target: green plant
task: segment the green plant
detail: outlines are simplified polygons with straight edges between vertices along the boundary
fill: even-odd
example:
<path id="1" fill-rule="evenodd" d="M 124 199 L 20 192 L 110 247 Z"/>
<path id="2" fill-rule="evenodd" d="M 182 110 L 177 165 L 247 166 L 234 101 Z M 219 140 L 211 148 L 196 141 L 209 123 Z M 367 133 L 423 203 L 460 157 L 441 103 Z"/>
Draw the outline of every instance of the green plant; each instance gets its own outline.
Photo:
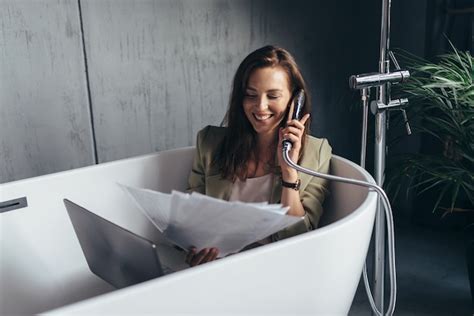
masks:
<path id="1" fill-rule="evenodd" d="M 401 87 L 402 91 L 407 94 L 410 100 L 410 104 L 407 109 L 411 118 L 420 123 L 415 126 L 414 131 L 431 135 L 436 141 L 439 149 L 434 153 L 404 154 L 390 160 L 387 172 L 388 183 L 387 190 L 396 196 L 404 185 L 404 179 L 408 179 L 409 183 L 406 189 L 415 189 L 418 194 L 437 189 L 438 196 L 432 211 L 441 210 L 446 214 L 455 211 L 473 211 L 474 197 L 474 59 L 469 52 L 460 52 L 453 47 L 453 52 L 439 56 L 439 62 L 433 63 L 412 56 L 408 59 L 412 75 L 409 81 Z"/>

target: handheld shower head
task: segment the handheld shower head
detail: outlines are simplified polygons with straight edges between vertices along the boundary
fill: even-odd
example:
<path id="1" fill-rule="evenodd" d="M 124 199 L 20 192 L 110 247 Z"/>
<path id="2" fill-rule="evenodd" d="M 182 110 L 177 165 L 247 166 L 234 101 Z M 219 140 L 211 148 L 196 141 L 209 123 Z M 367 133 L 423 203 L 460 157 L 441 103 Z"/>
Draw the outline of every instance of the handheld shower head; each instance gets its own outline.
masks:
<path id="1" fill-rule="evenodd" d="M 297 119 L 295 120 L 300 120 L 302 116 L 303 107 L 305 103 L 305 94 L 303 89 L 300 89 L 294 97 L 294 106 L 292 115 L 291 120 Z M 283 140 L 282 145 L 283 143 L 283 150 L 284 152 L 291 149 L 292 145 L 291 141 L 287 140 Z"/>

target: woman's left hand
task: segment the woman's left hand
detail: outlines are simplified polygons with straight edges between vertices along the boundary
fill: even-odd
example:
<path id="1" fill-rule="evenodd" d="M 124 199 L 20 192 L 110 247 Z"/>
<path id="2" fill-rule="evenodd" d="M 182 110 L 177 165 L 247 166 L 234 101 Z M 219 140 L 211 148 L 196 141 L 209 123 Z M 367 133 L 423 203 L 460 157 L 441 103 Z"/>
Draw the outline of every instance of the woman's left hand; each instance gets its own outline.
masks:
<path id="1" fill-rule="evenodd" d="M 289 153 L 289 156 L 292 161 L 296 163 L 298 160 L 302 142 L 302 138 L 305 127 L 304 123 L 305 124 L 311 115 L 308 113 L 303 116 L 303 118 L 299 121 L 295 119 L 288 121 L 286 127 L 280 128 L 279 133 L 278 147 L 277 151 L 279 163 L 281 167 L 283 179 L 293 181 L 293 177 L 296 182 L 297 175 L 297 171 L 286 164 L 283 158 L 282 149 L 282 140 L 288 140 L 292 143 L 292 147 Z"/>
<path id="2" fill-rule="evenodd" d="M 219 253 L 219 249 L 215 248 L 206 248 L 202 249 L 198 254 L 195 247 L 191 247 L 188 252 L 185 262 L 189 264 L 191 267 L 194 266 L 202 264 L 208 262 L 216 260 Z"/>

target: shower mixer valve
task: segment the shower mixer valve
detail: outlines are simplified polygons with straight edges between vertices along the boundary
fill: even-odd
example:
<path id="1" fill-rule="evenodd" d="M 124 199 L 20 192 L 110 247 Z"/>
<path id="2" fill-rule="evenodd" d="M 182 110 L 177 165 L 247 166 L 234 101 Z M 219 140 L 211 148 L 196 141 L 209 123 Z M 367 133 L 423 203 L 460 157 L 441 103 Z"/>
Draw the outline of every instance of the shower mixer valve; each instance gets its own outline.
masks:
<path id="1" fill-rule="evenodd" d="M 388 110 L 397 110 L 401 111 L 406 131 L 408 135 L 411 135 L 411 130 L 405 108 L 408 104 L 409 102 L 407 98 L 399 98 L 401 99 L 390 100 L 388 104 L 384 104 L 384 103 L 377 100 L 373 100 L 370 104 L 371 111 L 374 115 L 375 114 L 379 111 Z M 390 121 L 387 121 L 387 125 L 388 123 Z"/>
<path id="2" fill-rule="evenodd" d="M 349 81 L 349 85 L 351 89 L 359 89 L 377 87 L 382 85 L 386 83 L 401 83 L 406 81 L 410 76 L 410 72 L 407 70 L 397 70 L 397 71 L 385 73 L 371 73 L 355 75 L 350 76 Z"/>
<path id="3" fill-rule="evenodd" d="M 355 75 L 350 76 L 349 81 L 349 85 L 351 89 L 357 89 L 361 90 L 361 98 L 364 105 L 367 105 L 370 97 L 370 89 L 376 87 L 380 87 L 385 84 L 396 84 L 404 82 L 410 78 L 410 72 L 407 70 L 402 70 L 399 65 L 392 51 L 388 51 L 389 60 L 385 60 L 386 69 L 389 69 L 390 60 L 393 62 L 396 71 L 384 73 L 371 73 Z M 387 110 L 398 110 L 402 112 L 402 114 L 406 130 L 408 135 L 411 135 L 411 129 L 408 120 L 405 108 L 408 104 L 408 98 L 403 98 L 391 100 L 389 96 L 388 105 L 379 100 L 374 100 L 370 103 L 370 107 L 372 114 Z"/>
<path id="4" fill-rule="evenodd" d="M 404 82 L 410 78 L 410 72 L 407 70 L 402 70 L 399 65 L 392 51 L 388 51 L 388 55 L 390 59 L 385 61 L 387 72 L 383 73 L 378 72 L 355 75 L 350 76 L 349 81 L 349 85 L 351 89 L 361 89 L 368 88 L 379 87 L 387 83 L 395 84 Z M 388 71 L 389 68 L 390 60 L 393 62 L 396 71 L 392 72 Z"/>

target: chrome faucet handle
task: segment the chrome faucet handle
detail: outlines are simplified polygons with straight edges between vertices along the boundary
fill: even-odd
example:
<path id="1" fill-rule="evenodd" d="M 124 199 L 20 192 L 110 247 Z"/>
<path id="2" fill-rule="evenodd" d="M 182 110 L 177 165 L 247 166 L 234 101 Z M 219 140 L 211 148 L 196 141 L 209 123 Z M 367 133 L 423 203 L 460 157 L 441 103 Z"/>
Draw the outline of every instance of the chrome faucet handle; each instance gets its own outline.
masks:
<path id="1" fill-rule="evenodd" d="M 407 111 L 403 108 L 400 108 L 400 110 L 402 113 L 403 118 L 407 134 L 407 135 L 411 135 L 412 133 L 411 129 L 406 112 Z"/>
<path id="2" fill-rule="evenodd" d="M 402 98 L 398 99 L 390 100 L 388 104 L 384 104 L 384 103 L 378 100 L 375 100 L 371 102 L 371 110 L 375 113 L 377 112 L 373 110 L 379 110 L 377 111 L 386 110 L 396 110 L 401 109 L 408 104 L 408 99 L 406 98 Z"/>
<path id="3" fill-rule="evenodd" d="M 393 63 L 395 67 L 396 70 L 401 70 L 401 69 L 398 63 L 397 59 L 396 59 L 394 54 L 392 50 L 388 51 L 388 56 L 389 54 L 390 59 Z"/>

